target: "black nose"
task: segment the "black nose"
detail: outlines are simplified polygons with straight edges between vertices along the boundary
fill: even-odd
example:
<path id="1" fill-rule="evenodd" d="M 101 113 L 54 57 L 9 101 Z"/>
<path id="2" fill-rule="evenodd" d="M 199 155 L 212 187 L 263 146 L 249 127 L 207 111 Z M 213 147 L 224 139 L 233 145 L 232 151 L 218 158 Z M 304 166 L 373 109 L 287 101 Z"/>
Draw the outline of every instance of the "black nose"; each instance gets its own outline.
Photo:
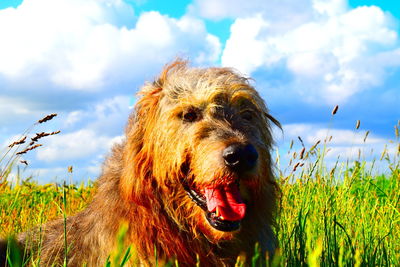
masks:
<path id="1" fill-rule="evenodd" d="M 232 170 L 241 172 L 250 170 L 255 167 L 256 163 L 257 163 L 258 155 L 257 151 L 253 145 L 249 144 L 245 145 L 239 144 L 233 144 L 224 149 L 223 156 L 226 166 L 230 167 Z"/>

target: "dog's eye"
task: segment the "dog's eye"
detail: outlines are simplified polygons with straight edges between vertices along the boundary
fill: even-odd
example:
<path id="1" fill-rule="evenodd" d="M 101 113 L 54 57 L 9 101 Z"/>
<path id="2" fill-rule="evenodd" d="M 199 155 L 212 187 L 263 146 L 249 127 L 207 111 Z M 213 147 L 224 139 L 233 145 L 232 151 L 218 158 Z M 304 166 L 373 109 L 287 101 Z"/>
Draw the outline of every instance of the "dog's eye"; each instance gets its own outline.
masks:
<path id="1" fill-rule="evenodd" d="M 186 122 L 193 122 L 199 119 L 199 115 L 197 111 L 193 110 L 190 110 L 188 111 L 184 113 L 183 112 L 182 119 Z"/>
<path id="2" fill-rule="evenodd" d="M 251 111 L 245 111 L 241 113 L 241 117 L 246 120 L 249 121 L 251 121 L 252 120 L 254 115 L 253 114 Z"/>

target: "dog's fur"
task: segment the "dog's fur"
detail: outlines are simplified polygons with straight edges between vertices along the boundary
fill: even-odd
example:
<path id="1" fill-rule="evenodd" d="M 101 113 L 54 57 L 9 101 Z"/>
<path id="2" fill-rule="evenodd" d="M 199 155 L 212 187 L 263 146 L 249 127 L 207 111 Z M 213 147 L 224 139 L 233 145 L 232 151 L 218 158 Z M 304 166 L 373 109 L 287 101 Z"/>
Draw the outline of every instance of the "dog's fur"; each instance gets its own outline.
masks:
<path id="1" fill-rule="evenodd" d="M 116 252 L 116 236 L 122 224 L 128 226 L 124 244 L 132 246 L 140 263 L 144 265 L 154 265 L 156 251 L 159 263 L 175 258 L 181 266 L 193 266 L 198 258 L 203 266 L 233 265 L 239 255 L 251 256 L 258 241 L 262 252 L 273 252 L 276 242 L 272 229 L 278 189 L 274 178 L 270 152 L 272 143 L 270 123 L 280 124 L 270 114 L 264 102 L 246 78 L 229 68 L 189 68 L 186 62 L 178 60 L 166 66 L 159 77 L 152 83 L 145 84 L 139 93 L 140 97 L 128 122 L 123 143 L 114 146 L 111 154 L 104 164 L 102 174 L 97 183 L 98 189 L 93 201 L 84 211 L 67 218 L 66 227 L 68 250 L 67 256 L 68 266 L 80 266 L 85 263 L 89 266 L 102 266 L 109 255 Z M 184 189 L 183 183 L 199 190 L 211 184 L 226 184 L 240 181 L 240 193 L 247 205 L 247 210 L 239 231 L 224 232 L 215 229 L 205 220 L 204 211 L 191 200 Z M 43 239 L 39 243 L 39 235 L 34 231 L 21 234 L 18 238 L 19 243 L 32 252 L 40 247 L 41 266 L 62 264 L 64 259 L 64 222 L 60 219 L 44 225 L 41 230 Z M 233 144 L 253 144 L 259 155 L 255 169 L 242 175 L 231 170 L 224 163 L 221 155 L 226 146 Z M 185 120 L 185 114 L 192 111 L 198 116 L 192 121 Z M 131 265 L 135 265 L 136 261 L 132 258 Z"/>

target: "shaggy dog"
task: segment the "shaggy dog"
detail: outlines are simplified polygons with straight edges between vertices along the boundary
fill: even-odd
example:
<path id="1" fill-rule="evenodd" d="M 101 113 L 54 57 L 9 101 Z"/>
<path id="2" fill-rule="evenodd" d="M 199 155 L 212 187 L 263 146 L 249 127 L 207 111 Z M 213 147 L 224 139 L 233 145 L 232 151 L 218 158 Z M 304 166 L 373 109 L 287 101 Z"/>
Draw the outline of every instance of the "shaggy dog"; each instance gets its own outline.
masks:
<path id="1" fill-rule="evenodd" d="M 136 256 L 131 258 L 131 265 L 154 265 L 157 257 L 158 264 L 175 258 L 181 266 L 193 266 L 199 261 L 202 266 L 233 266 L 239 254 L 250 259 L 257 242 L 262 253 L 272 253 L 276 245 L 276 240 L 272 231 L 278 188 L 274 179 L 270 152 L 272 143 L 271 122 L 280 125 L 269 113 L 264 102 L 246 78 L 229 68 L 189 68 L 187 63 L 179 60 L 166 66 L 159 77 L 154 82 L 145 84 L 139 93 L 140 97 L 128 122 L 123 143 L 115 146 L 104 164 L 102 174 L 97 183 L 98 189 L 91 204 L 82 212 L 67 218 L 64 232 L 64 221 L 60 219 L 42 226 L 41 235 L 33 231 L 18 236 L 18 242 L 29 251 L 40 249 L 41 265 L 62 265 L 65 258 L 69 266 L 103 266 L 109 256 L 117 253 L 116 235 L 123 224 L 126 229 L 125 244 L 133 248 Z M 68 245 L 66 250 L 64 237 Z"/>

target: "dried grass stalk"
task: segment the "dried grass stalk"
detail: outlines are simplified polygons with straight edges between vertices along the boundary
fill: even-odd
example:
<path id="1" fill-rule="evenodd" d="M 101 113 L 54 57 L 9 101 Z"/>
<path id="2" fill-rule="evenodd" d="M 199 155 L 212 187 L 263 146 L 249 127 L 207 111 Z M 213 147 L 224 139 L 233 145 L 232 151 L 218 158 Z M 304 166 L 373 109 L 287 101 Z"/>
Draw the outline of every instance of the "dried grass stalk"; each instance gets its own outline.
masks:
<path id="1" fill-rule="evenodd" d="M 58 115 L 55 113 L 52 114 L 50 114 L 39 120 L 38 119 L 38 123 L 43 123 L 52 119 L 56 116 Z"/>

